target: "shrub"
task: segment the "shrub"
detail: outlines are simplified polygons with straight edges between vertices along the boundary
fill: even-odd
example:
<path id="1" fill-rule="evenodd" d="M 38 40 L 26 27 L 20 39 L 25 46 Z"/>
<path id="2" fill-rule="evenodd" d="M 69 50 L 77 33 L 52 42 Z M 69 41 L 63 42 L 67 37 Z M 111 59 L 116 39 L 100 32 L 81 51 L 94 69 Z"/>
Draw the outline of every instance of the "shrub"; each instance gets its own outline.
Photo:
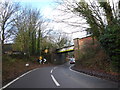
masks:
<path id="1" fill-rule="evenodd" d="M 114 71 L 119 72 L 120 72 L 119 69 L 120 71 L 120 29 L 119 31 L 120 27 L 120 26 L 116 24 L 109 26 L 107 26 L 105 31 L 104 34 L 99 37 L 99 40 L 101 44 L 105 50 L 108 55 L 109 55 L 111 62 L 112 67 Z"/>
<path id="2" fill-rule="evenodd" d="M 84 41 L 82 46 L 80 50 L 80 58 L 82 58 L 83 57 L 87 59 L 95 56 L 95 54 L 99 51 L 101 47 L 100 47 L 98 42 L 95 40 L 94 42 L 91 38 L 90 40 L 86 40 Z M 82 57 L 81 56 L 82 54 Z"/>
<path id="3" fill-rule="evenodd" d="M 88 40 L 85 40 L 81 46 L 82 46 L 80 50 L 79 51 L 79 60 L 82 65 L 82 61 L 84 64 L 85 61 L 89 59 L 94 58 L 97 52 L 101 49 L 98 42 L 95 40 L 94 43 L 92 39 Z"/>

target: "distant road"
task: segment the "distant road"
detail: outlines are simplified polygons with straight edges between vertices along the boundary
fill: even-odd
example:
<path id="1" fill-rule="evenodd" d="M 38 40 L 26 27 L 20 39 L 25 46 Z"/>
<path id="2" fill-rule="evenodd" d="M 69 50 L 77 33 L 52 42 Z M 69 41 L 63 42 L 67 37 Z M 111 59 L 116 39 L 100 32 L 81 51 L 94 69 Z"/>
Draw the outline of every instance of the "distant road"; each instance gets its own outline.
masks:
<path id="1" fill-rule="evenodd" d="M 70 69 L 71 65 L 68 63 L 54 67 L 53 66 L 40 68 L 32 71 L 28 73 L 21 76 L 12 82 L 10 83 L 6 86 L 4 87 L 9 88 L 118 88 L 118 84 L 114 82 L 106 80 L 101 79 L 96 77 L 91 76 L 81 73 L 75 71 Z"/>

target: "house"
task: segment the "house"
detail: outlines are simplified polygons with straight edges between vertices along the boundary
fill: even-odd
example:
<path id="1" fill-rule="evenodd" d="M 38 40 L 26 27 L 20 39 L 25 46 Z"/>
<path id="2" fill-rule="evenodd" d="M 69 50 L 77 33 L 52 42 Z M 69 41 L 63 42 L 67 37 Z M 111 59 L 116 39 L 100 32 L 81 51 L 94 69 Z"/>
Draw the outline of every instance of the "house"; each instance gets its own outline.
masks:
<path id="1" fill-rule="evenodd" d="M 13 49 L 13 44 L 4 44 L 4 54 L 8 54 L 9 55 L 13 54 L 17 55 L 18 54 L 22 54 L 22 52 L 21 51 L 17 51 Z"/>
<path id="2" fill-rule="evenodd" d="M 6 54 L 12 54 L 13 49 L 12 48 L 12 44 L 4 44 L 4 51 L 2 51 Z"/>

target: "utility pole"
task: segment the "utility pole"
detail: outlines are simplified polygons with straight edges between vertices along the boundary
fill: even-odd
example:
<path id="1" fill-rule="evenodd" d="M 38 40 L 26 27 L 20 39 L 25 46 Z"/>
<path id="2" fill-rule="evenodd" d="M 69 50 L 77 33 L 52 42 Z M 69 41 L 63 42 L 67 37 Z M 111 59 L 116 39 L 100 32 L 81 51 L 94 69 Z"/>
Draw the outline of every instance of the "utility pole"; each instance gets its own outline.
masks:
<path id="1" fill-rule="evenodd" d="M 40 31 L 40 56 L 41 56 L 42 44 L 41 45 L 42 41 L 41 30 Z"/>
<path id="2" fill-rule="evenodd" d="M 118 18 L 120 21 L 120 0 L 118 3 Z"/>

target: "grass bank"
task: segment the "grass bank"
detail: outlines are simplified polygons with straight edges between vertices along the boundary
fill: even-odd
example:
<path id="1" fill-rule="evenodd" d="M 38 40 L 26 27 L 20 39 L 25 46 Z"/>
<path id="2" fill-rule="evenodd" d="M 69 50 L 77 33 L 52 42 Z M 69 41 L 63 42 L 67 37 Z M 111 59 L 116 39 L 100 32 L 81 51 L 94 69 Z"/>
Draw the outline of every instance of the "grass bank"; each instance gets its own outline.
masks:
<path id="1" fill-rule="evenodd" d="M 52 64 L 49 63 L 45 64 L 41 64 L 41 65 L 36 61 L 37 59 L 37 57 L 35 56 L 30 57 L 29 59 L 24 57 L 20 57 L 5 55 L 3 55 L 2 62 L 2 84 L 3 86 L 11 81 L 17 77 L 28 71 L 33 69 L 47 66 L 51 66 Z M 29 65 L 28 67 L 24 66 L 26 65 L 27 62 Z"/>
<path id="2" fill-rule="evenodd" d="M 78 70 L 78 71 L 86 73 L 91 75 L 98 76 L 101 78 L 105 78 L 116 81 L 120 81 L 120 73 L 117 71 L 119 71 L 116 65 L 114 68 L 111 62 L 111 59 L 109 57 L 105 52 L 103 48 L 102 48 L 98 42 L 94 42 L 94 43 L 93 45 L 92 41 L 87 41 L 83 43 L 82 47 L 79 51 L 79 58 L 76 62 L 75 67 L 74 69 Z"/>

